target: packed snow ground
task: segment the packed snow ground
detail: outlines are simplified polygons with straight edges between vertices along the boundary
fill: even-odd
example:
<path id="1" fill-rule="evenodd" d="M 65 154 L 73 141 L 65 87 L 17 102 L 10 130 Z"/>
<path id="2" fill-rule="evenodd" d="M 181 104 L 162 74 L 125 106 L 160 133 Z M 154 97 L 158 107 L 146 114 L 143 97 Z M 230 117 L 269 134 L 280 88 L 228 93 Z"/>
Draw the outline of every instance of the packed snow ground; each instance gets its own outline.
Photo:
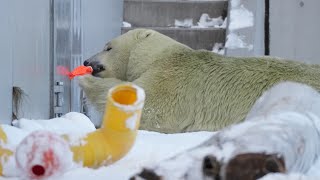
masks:
<path id="1" fill-rule="evenodd" d="M 131 150 L 128 155 L 121 160 L 109 166 L 97 169 L 83 168 L 75 168 L 71 170 L 59 177 L 54 177 L 55 180 L 68 180 L 73 179 L 82 180 L 80 179 L 86 180 L 91 178 L 97 180 L 107 179 L 114 180 L 129 179 L 134 174 L 140 170 L 143 166 L 155 164 L 160 161 L 192 147 L 196 146 L 209 138 L 214 132 L 199 132 L 175 134 L 163 134 L 154 132 L 144 131 L 140 130 L 138 134 L 135 145 Z M 67 132 L 75 133 L 79 133 L 79 127 L 88 126 L 83 128 L 85 133 L 93 131 L 92 126 L 84 116 L 79 115 L 79 113 L 72 113 L 72 117 L 69 112 L 66 117 L 52 119 L 53 120 L 31 120 L 23 119 L 19 122 L 15 122 L 15 126 L 20 127 L 22 131 L 12 128 L 4 127 L 5 131 L 11 139 L 8 139 L 9 143 L 15 141 L 15 145 L 24 138 L 26 135 L 35 130 L 46 130 L 59 133 L 59 134 Z M 74 126 L 70 129 L 67 125 L 71 120 Z M 0 178 L 0 179 L 17 180 L 21 178 Z M 73 116 L 79 119 L 79 121 L 74 120 Z"/>
<path id="2" fill-rule="evenodd" d="M 126 156 L 121 160 L 112 165 L 96 169 L 84 168 L 75 168 L 58 177 L 53 178 L 56 180 L 82 180 L 93 179 L 97 180 L 101 179 L 116 180 L 129 179 L 133 174 L 138 173 L 142 166 L 155 165 L 161 161 L 190 148 L 194 147 L 206 140 L 214 134 L 213 132 L 199 132 L 175 134 L 164 134 L 153 132 L 143 131 L 139 131 L 136 142 L 134 146 L 127 156 Z M 19 131 L 13 131 L 7 136 L 15 136 L 15 140 L 20 140 L 30 132 L 34 130 L 38 130 L 40 129 L 53 131 L 49 124 L 54 124 L 54 132 L 65 132 L 67 131 L 75 133 L 75 127 L 82 127 L 87 125 L 89 127 L 83 128 L 85 132 L 89 132 L 93 130 L 92 126 L 87 119 L 77 113 L 72 113 L 66 116 L 71 119 L 61 118 L 57 118 L 50 121 L 45 120 L 41 121 L 25 120 L 21 121 L 19 124 L 17 121 L 15 125 L 23 129 L 23 133 L 16 133 Z M 320 169 L 320 160 L 318 163 L 306 174 L 310 176 L 295 174 L 291 174 L 289 178 L 306 179 L 316 179 L 315 177 L 320 177 L 320 172 L 317 170 Z M 265 180 L 274 179 L 287 179 L 288 177 L 284 175 L 269 175 L 263 179 Z M 68 128 L 65 121 L 72 121 L 74 128 Z M 0 179 L 7 180 L 17 180 L 21 178 L 0 178 Z M 73 120 L 78 118 L 80 121 Z M 76 132 L 79 133 L 78 129 Z"/>
<path id="3" fill-rule="evenodd" d="M 65 168 L 59 169 L 60 175 L 49 178 L 55 180 L 78 179 L 107 179 L 124 180 L 129 178 L 140 171 L 142 167 L 150 167 L 160 172 L 167 179 L 178 179 L 187 173 L 188 177 L 198 177 L 188 179 L 198 179 L 202 177 L 201 170 L 203 157 L 208 154 L 212 154 L 219 159 L 226 162 L 235 155 L 248 152 L 257 152 L 276 153 L 282 155 L 286 162 L 286 166 L 289 172 L 305 172 L 305 174 L 269 174 L 261 179 L 267 180 L 274 179 L 320 179 L 320 160 L 319 156 L 320 120 L 320 95 L 318 91 L 302 84 L 290 82 L 285 82 L 274 86 L 264 93 L 256 102 L 248 114 L 246 120 L 241 123 L 222 130 L 216 134 L 212 132 L 200 132 L 173 134 L 163 134 L 154 132 L 140 131 L 134 146 L 129 153 L 121 160 L 107 167 L 101 167 L 97 169 L 84 168 L 73 162 L 69 147 L 60 136 L 42 132 L 24 139 L 28 134 L 45 130 L 60 134 L 66 134 L 74 136 L 80 136 L 96 130 L 90 119 L 81 113 L 71 112 L 62 117 L 49 120 L 33 120 L 21 119 L 13 123 L 15 127 L 7 125 L 0 125 L 7 137 L 7 142 L 0 141 L 2 148 L 10 149 L 12 152 L 16 152 L 17 161 L 10 155 L 8 162 L 4 156 L 1 160 L 4 174 L 11 178 L 0 178 L 13 180 L 19 179 L 29 172 L 21 172 L 16 164 L 22 163 L 23 167 L 29 167 L 30 158 L 25 156 L 35 156 L 27 151 L 31 149 L 34 150 L 34 146 L 39 146 L 41 152 L 35 154 L 40 154 L 50 145 L 55 142 L 53 150 L 61 160 L 57 162 L 63 162 Z M 185 153 L 185 151 L 202 143 L 214 136 L 206 146 L 199 147 Z M 45 140 L 44 136 L 50 136 L 49 141 L 42 142 L 41 148 L 37 143 Z M 31 158 L 31 162 L 38 161 L 32 164 L 39 164 L 39 158 Z M 21 144 L 28 148 L 24 151 L 19 151 Z M 163 161 L 180 153 L 180 155 L 172 159 Z M 30 137 L 33 143 L 28 143 Z M 267 133 L 269 139 L 265 139 Z M 22 143 L 16 148 L 21 141 Z"/>

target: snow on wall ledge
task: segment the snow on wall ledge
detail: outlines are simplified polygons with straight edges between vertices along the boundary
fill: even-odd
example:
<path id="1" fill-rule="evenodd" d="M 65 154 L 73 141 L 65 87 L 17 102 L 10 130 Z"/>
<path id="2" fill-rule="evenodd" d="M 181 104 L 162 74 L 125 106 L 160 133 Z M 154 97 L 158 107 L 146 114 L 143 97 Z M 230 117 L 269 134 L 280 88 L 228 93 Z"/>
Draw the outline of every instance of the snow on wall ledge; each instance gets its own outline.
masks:
<path id="1" fill-rule="evenodd" d="M 230 4 L 229 21 L 228 29 L 229 33 L 228 33 L 226 42 L 225 47 L 228 49 L 239 49 L 239 48 L 243 49 L 247 49 L 251 51 L 253 49 L 253 45 L 247 42 L 246 41 L 246 37 L 236 32 L 239 31 L 237 30 L 246 28 L 251 27 L 254 25 L 254 16 L 252 12 L 245 8 L 245 7 L 242 3 L 241 5 L 241 0 L 230 0 Z"/>

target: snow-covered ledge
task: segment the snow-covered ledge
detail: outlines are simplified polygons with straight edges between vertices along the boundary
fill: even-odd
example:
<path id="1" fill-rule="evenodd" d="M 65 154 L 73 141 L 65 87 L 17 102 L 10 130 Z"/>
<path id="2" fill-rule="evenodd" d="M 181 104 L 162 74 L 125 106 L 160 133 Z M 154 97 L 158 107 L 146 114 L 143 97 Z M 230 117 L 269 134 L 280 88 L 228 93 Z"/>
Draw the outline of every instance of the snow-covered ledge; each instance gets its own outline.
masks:
<path id="1" fill-rule="evenodd" d="M 229 3 L 228 20 L 227 29 L 226 46 L 225 44 L 226 51 L 226 55 L 231 56 L 259 56 L 264 55 L 264 27 L 265 1 L 260 1 L 238 0 L 230 0 Z"/>

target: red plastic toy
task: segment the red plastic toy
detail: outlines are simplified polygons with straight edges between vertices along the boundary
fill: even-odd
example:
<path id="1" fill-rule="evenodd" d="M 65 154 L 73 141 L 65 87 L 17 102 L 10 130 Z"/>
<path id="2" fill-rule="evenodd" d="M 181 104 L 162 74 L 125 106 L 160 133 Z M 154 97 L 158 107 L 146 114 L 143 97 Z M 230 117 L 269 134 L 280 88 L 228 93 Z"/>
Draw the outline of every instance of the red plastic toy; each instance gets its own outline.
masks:
<path id="1" fill-rule="evenodd" d="M 66 67 L 62 66 L 58 66 L 58 68 L 57 69 L 59 74 L 67 76 L 71 79 L 75 78 L 74 77 L 83 75 L 87 74 L 91 74 L 93 71 L 92 67 L 90 66 L 84 66 L 83 65 L 76 67 L 71 73 Z"/>

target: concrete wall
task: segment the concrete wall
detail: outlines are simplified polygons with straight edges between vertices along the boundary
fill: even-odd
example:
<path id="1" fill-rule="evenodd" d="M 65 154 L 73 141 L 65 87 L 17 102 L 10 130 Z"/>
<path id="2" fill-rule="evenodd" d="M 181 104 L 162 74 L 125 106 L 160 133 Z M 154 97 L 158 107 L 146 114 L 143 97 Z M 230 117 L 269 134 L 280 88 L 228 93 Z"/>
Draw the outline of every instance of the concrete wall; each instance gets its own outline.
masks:
<path id="1" fill-rule="evenodd" d="M 10 123 L 12 112 L 12 86 L 20 86 L 26 93 L 22 106 L 22 110 L 18 117 L 38 119 L 47 119 L 53 116 L 53 88 L 51 84 L 62 79 L 61 77 L 57 78 L 56 70 L 56 66 L 60 64 L 65 64 L 69 68 L 81 64 L 83 60 L 101 50 L 106 42 L 120 34 L 121 30 L 123 1 L 115 0 L 111 0 L 107 1 L 103 0 L 75 0 L 70 0 L 69 3 L 62 4 L 52 0 L 1 0 L 0 3 L 0 53 L 4 67 L 0 72 L 0 82 L 1 86 L 0 93 L 0 123 Z M 76 85 L 69 82 L 65 86 L 65 95 L 66 93 L 64 112 L 72 110 L 79 110 L 78 102 L 80 98 L 77 92 Z M 61 17 L 54 19 L 54 15 L 62 15 L 66 15 L 66 17 Z M 59 9 L 70 11 L 59 14 Z M 62 54 L 55 54 L 57 47 Z M 56 46 L 57 42 L 68 41 L 68 43 L 61 43 Z M 59 27 L 59 32 L 55 31 L 54 27 Z M 54 7 L 55 3 L 62 6 Z M 69 7 L 75 7 L 73 10 Z"/>
<path id="2" fill-rule="evenodd" d="M 121 29 L 122 24 L 123 0 L 107 0 L 109 1 L 103 0 L 82 0 L 82 17 L 83 39 L 83 55 L 84 59 L 88 58 L 99 51 L 101 51 L 106 43 L 113 38 L 120 35 Z"/>
<path id="3" fill-rule="evenodd" d="M 318 17 L 320 17 L 320 13 L 319 9 L 320 5 L 320 0 L 270 0 L 270 53 L 272 56 L 276 56 L 312 63 L 320 63 L 319 55 L 320 49 L 319 43 L 320 41 L 320 25 L 318 22 Z"/>
<path id="4" fill-rule="evenodd" d="M 5 96 L 4 102 L 1 97 L 1 107 L 12 107 L 11 98 L 12 84 L 18 86 L 24 90 L 27 96 L 24 99 L 19 117 L 34 118 L 48 118 L 50 113 L 50 69 L 49 65 L 50 25 L 50 15 L 49 11 L 50 5 L 50 0 L 32 0 L 28 1 L 18 0 L 2 0 L 0 3 L 0 22 L 1 26 L 0 34 L 1 38 L 0 45 L 0 53 L 4 67 L 0 75 L 5 82 L 1 84 L 1 96 Z M 12 110 L 8 108 L 6 114 L 10 114 L 10 119 Z"/>
<path id="5" fill-rule="evenodd" d="M 82 15 L 83 49 L 83 58 L 84 60 L 88 58 L 98 52 L 101 51 L 106 43 L 115 37 L 121 34 L 122 19 L 123 7 L 123 0 L 87 0 L 82 0 Z M 101 122 L 101 116 L 95 109 L 90 106 L 87 106 L 87 114 L 97 127 Z"/>
<path id="6" fill-rule="evenodd" d="M 12 112 L 12 76 L 13 48 L 13 39 L 12 41 L 13 36 L 11 27 L 13 23 L 13 17 L 7 15 L 12 11 L 8 8 L 12 5 L 12 0 L 4 0 L 0 2 L 0 21 L 1 25 L 0 32 L 0 52 L 2 65 L 3 65 L 0 71 L 0 85 L 0 123 L 10 123 Z"/>
<path id="7" fill-rule="evenodd" d="M 14 45 L 13 74 L 13 85 L 20 87 L 24 90 L 27 95 L 23 102 L 22 109 L 22 113 L 19 117 L 32 118 L 49 118 L 50 114 L 50 57 L 49 51 L 50 43 L 50 0 L 34 0 L 28 1 L 18 0 L 14 0 L 13 5 L 14 10 L 10 14 L 15 17 L 13 30 L 14 38 Z"/>

